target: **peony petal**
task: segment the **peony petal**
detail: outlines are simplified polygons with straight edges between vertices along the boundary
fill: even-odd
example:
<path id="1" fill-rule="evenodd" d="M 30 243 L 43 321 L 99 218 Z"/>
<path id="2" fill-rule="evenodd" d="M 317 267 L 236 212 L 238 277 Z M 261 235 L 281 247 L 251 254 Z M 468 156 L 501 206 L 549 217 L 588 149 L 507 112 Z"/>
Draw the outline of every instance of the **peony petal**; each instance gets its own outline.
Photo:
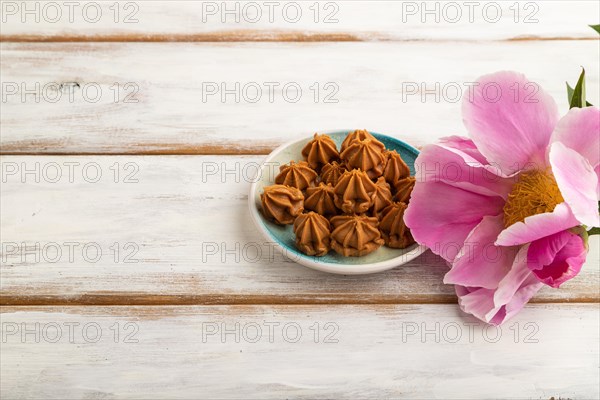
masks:
<path id="1" fill-rule="evenodd" d="M 543 284 L 539 282 L 533 274 L 530 274 L 522 283 L 519 289 L 515 293 L 509 302 L 502 307 L 500 312 L 496 313 L 489 322 L 492 324 L 498 325 L 508 320 L 518 313 L 525 305 L 543 286 Z"/>
<path id="2" fill-rule="evenodd" d="M 494 304 L 499 305 L 504 305 L 510 302 L 511 299 L 520 288 L 523 282 L 531 275 L 531 271 L 527 268 L 527 246 L 523 246 L 518 248 L 509 271 L 504 277 L 498 286 L 498 288 L 494 294 Z"/>
<path id="3" fill-rule="evenodd" d="M 502 281 L 494 294 L 494 305 L 501 308 L 499 312 L 491 312 L 486 316 L 492 324 L 499 325 L 518 313 L 543 285 L 540 283 L 527 267 L 527 250 L 528 246 L 522 246 L 515 258 L 514 262 L 510 271 Z"/>
<path id="4" fill-rule="evenodd" d="M 549 155 L 552 170 L 559 188 L 563 197 L 577 219 L 583 224 L 589 227 L 596 227 L 600 226 L 600 216 L 598 210 L 598 178 L 593 168 L 587 160 L 580 154 L 574 150 L 566 147 L 560 141 L 552 144 Z"/>
<path id="5" fill-rule="evenodd" d="M 468 235 L 481 221 L 485 215 L 498 215 L 502 210 L 504 203 L 503 198 L 496 196 L 491 197 L 474 193 L 439 182 L 417 182 L 411 196 L 411 200 L 405 214 L 405 221 L 416 241 L 427 246 L 436 254 L 440 255 L 448 261 L 452 261 L 461 248 Z"/>
<path id="6" fill-rule="evenodd" d="M 527 246 L 522 246 L 513 262 L 511 269 L 500 282 L 496 290 L 477 287 L 465 287 L 457 285 L 455 287 L 461 309 L 466 312 L 471 314 L 485 322 L 495 325 L 499 325 L 506 321 L 519 312 L 543 285 L 536 278 L 527 268 L 526 254 Z"/>
<path id="7" fill-rule="evenodd" d="M 468 165 L 485 169 L 490 179 L 496 176 L 506 178 L 519 178 L 516 176 L 519 172 L 508 175 L 504 174 L 497 164 L 490 164 L 477 148 L 472 140 L 468 138 L 457 136 L 453 136 L 449 137 L 443 137 L 435 144 L 441 147 L 454 152 L 462 157 L 466 161 Z"/>
<path id="8" fill-rule="evenodd" d="M 557 288 L 563 283 L 574 277 L 579 273 L 586 258 L 587 251 L 583 239 L 578 235 L 569 231 L 563 231 L 556 234 L 534 241 L 529 247 L 527 255 L 528 268 L 535 274 L 540 281 L 552 287 Z"/>
<path id="9" fill-rule="evenodd" d="M 598 164 L 595 168 L 595 173 L 598 178 L 597 188 L 597 192 L 596 194 L 599 199 L 600 197 L 600 164 Z"/>
<path id="10" fill-rule="evenodd" d="M 515 247 L 498 247 L 493 244 L 495 240 L 504 227 L 502 214 L 497 216 L 486 216 L 478 226 L 469 234 L 461 251 L 454 260 L 452 268 L 444 277 L 444 283 L 472 287 L 480 287 L 490 289 L 496 289 L 501 281 L 509 272 L 519 248 Z"/>
<path id="11" fill-rule="evenodd" d="M 480 152 L 477 148 L 474 142 L 470 139 L 466 137 L 458 136 L 448 136 L 440 139 L 437 144 L 445 148 L 450 149 L 455 149 L 460 150 L 460 152 L 469 156 L 473 160 L 483 165 L 489 165 L 487 160 Z"/>
<path id="12" fill-rule="evenodd" d="M 533 241 L 576 226 L 580 224 L 571 211 L 569 207 L 565 202 L 557 205 L 552 213 L 544 213 L 535 215 L 525 218 L 524 222 L 518 222 L 510 226 L 501 232 L 498 237 L 495 244 L 499 246 L 513 246 L 528 243 Z"/>
<path id="13" fill-rule="evenodd" d="M 600 163 L 600 109 L 597 107 L 587 107 L 583 108 L 573 108 L 558 122 L 552 137 L 552 142 L 557 141 L 561 142 L 567 147 L 574 150 L 583 156 L 595 169 Z"/>
<path id="14" fill-rule="evenodd" d="M 416 177 L 422 181 L 441 181 L 450 185 L 481 194 L 491 196 L 497 195 L 506 199 L 515 182 L 517 177 L 508 178 L 500 175 L 501 171 L 496 167 L 489 165 L 475 147 L 471 140 L 457 137 L 442 138 L 439 143 L 425 147 L 422 151 L 419 162 L 423 163 L 417 168 L 420 174 Z"/>
<path id="15" fill-rule="evenodd" d="M 490 163 L 499 167 L 506 176 L 526 168 L 530 162 L 545 165 L 547 147 L 552 133 L 558 120 L 558 110 L 553 98 L 533 82 L 528 81 L 524 75 L 514 72 L 505 71 L 481 77 L 472 91 L 464 97 L 462 110 L 464 123 L 478 149 Z"/>
<path id="16" fill-rule="evenodd" d="M 475 288 L 463 287 L 456 284 L 455 289 L 458 299 L 459 306 L 462 311 L 466 312 L 487 323 L 491 322 L 485 316 L 491 313 L 497 313 L 501 307 L 494 306 L 493 299 L 494 290 L 482 288 Z"/>

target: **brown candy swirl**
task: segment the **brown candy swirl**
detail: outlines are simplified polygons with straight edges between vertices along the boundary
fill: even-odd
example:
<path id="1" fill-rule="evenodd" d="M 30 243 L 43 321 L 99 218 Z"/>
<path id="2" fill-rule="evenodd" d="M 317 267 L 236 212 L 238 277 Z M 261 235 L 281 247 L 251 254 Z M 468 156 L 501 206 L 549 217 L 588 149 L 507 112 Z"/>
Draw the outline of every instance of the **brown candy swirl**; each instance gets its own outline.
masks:
<path id="1" fill-rule="evenodd" d="M 344 151 L 351 143 L 357 140 L 371 139 L 377 141 L 377 139 L 366 130 L 355 130 L 347 135 L 343 142 L 341 146 L 340 153 Z"/>
<path id="2" fill-rule="evenodd" d="M 321 182 L 318 186 L 306 189 L 304 204 L 305 209 L 317 212 L 318 214 L 325 215 L 335 215 L 337 211 L 334 201 L 334 189 L 332 185 Z"/>
<path id="3" fill-rule="evenodd" d="M 396 194 L 395 192 L 394 201 L 403 202 L 407 204 L 409 203 L 410 197 L 416 181 L 415 177 L 410 177 L 399 180 L 396 184 L 395 187 Z"/>
<path id="4" fill-rule="evenodd" d="M 399 154 L 394 150 L 392 151 L 386 151 L 384 154 L 386 158 L 386 162 L 385 167 L 383 174 L 387 182 L 396 187 L 399 181 L 410 176 L 410 171 L 408 167 Z"/>
<path id="5" fill-rule="evenodd" d="M 330 222 L 324 217 L 314 212 L 311 212 L 302 214 L 296 218 L 293 227 L 296 238 L 295 242 L 298 249 L 304 253 L 311 256 L 322 256 L 328 253 L 330 249 Z"/>
<path id="6" fill-rule="evenodd" d="M 383 210 L 379 225 L 379 228 L 387 246 L 393 248 L 398 248 L 403 249 L 414 243 L 414 240 L 409 230 L 406 226 L 403 219 L 404 213 L 407 207 L 406 203 L 399 202 L 395 202 Z"/>
<path id="7" fill-rule="evenodd" d="M 386 159 L 384 155 L 385 146 L 382 143 L 374 139 L 367 139 L 361 140 L 356 140 L 350 143 L 346 149 L 342 152 L 340 156 L 348 168 L 355 168 L 366 172 L 369 178 L 373 179 L 377 178 L 383 174 L 386 163 Z"/>
<path id="8" fill-rule="evenodd" d="M 314 138 L 306 144 L 302 151 L 302 155 L 305 159 L 310 167 L 316 170 L 320 170 L 322 166 L 334 160 L 339 159 L 339 154 L 335 143 L 330 136 L 324 134 L 320 135 L 315 133 Z"/>
<path id="9" fill-rule="evenodd" d="M 376 190 L 375 184 L 369 178 L 365 172 L 355 169 L 344 173 L 340 178 L 338 183 L 334 189 L 334 196 L 335 205 L 345 213 L 354 213 L 358 214 L 366 212 L 373 205 L 373 196 Z"/>
<path id="10" fill-rule="evenodd" d="M 372 216 L 379 216 L 381 211 L 392 203 L 392 196 L 390 186 L 383 177 L 380 177 L 375 184 L 376 188 L 375 192 L 373 196 Z"/>
<path id="11" fill-rule="evenodd" d="M 342 174 L 347 171 L 346 167 L 342 164 L 336 161 L 332 161 L 331 163 L 326 164 L 322 167 L 321 174 L 321 179 L 324 183 L 328 183 L 335 187 L 337 184 Z"/>
<path id="12" fill-rule="evenodd" d="M 384 242 L 378 229 L 378 222 L 377 218 L 358 215 L 345 215 L 333 217 L 330 222 L 332 226 L 331 239 L 331 247 L 339 254 L 346 256 L 364 256 L 378 249 Z"/>
<path id="13" fill-rule="evenodd" d="M 275 179 L 275 183 L 278 184 L 294 187 L 298 189 L 303 190 L 316 184 L 317 174 L 314 170 L 310 168 L 307 162 L 303 161 L 297 163 L 293 161 L 280 167 L 280 172 Z"/>
<path id="14" fill-rule="evenodd" d="M 304 208 L 303 203 L 304 198 L 302 193 L 299 189 L 283 185 L 272 185 L 265 188 L 261 196 L 262 210 L 266 218 L 280 225 L 292 224 L 297 216 L 301 214 Z"/>

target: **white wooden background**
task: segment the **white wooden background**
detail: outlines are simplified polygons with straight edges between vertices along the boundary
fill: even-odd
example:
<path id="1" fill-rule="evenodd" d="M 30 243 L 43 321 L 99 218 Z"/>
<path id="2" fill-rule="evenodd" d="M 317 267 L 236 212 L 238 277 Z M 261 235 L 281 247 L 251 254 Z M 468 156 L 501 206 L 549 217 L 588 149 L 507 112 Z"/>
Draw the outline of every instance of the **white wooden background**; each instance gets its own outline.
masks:
<path id="1" fill-rule="evenodd" d="M 23 398 L 557 398 L 600 398 L 600 240 L 591 239 L 588 260 L 580 275 L 557 290 L 543 288 L 521 314 L 498 329 L 490 328 L 459 311 L 452 287 L 441 284 L 447 266 L 429 251 L 409 264 L 381 274 L 349 277 L 322 274 L 299 266 L 277 252 L 256 233 L 246 210 L 249 181 L 262 157 L 280 143 L 319 130 L 355 127 L 391 134 L 419 146 L 448 134 L 465 134 L 454 91 L 438 98 L 422 89 L 463 87 L 483 74 L 509 68 L 523 72 L 550 92 L 566 112 L 565 81 L 575 82 L 582 65 L 587 69 L 589 101 L 600 103 L 600 41 L 588 25 L 600 22 L 598 1 L 499 2 L 503 17 L 495 24 L 482 17 L 480 4 L 471 23 L 465 15 L 458 23 L 406 14 L 406 8 L 422 2 L 362 1 L 320 2 L 320 22 L 314 23 L 313 2 L 298 2 L 305 17 L 293 25 L 276 13 L 273 22 L 221 21 L 219 15 L 202 18 L 202 1 L 119 1 L 118 23 L 114 22 L 114 1 L 100 1 L 102 17 L 96 24 L 85 21 L 78 7 L 72 23 L 65 17 L 55 23 L 20 14 L 21 2 L 1 1 L 2 21 L 0 33 L 2 100 L 0 112 L 1 194 L 1 320 L 0 395 L 2 399 Z M 226 83 L 295 83 L 303 92 L 298 102 L 290 103 L 277 89 L 271 103 L 266 92 L 258 103 L 202 96 L 204 85 Z M 336 88 L 335 103 L 324 102 L 329 82 Z M 338 23 L 325 24 L 321 20 L 334 9 Z M 138 23 L 121 22 L 133 10 Z M 22 88 L 40 92 L 39 102 L 33 94 L 22 94 Z M 313 98 L 315 82 L 320 90 L 319 102 Z M 415 83 L 421 89 L 415 94 L 407 89 Z"/>

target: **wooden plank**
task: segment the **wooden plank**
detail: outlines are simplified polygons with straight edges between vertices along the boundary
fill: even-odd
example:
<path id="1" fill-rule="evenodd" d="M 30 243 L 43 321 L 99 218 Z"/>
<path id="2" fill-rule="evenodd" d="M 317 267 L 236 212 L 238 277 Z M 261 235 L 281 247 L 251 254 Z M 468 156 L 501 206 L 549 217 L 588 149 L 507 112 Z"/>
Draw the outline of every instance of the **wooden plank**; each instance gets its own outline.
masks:
<path id="1" fill-rule="evenodd" d="M 584 64 L 587 72 L 588 97 L 593 104 L 599 96 L 599 48 L 596 42 L 532 42 L 452 44 L 413 43 L 239 44 L 200 44 L 188 43 L 2 44 L 1 79 L 5 91 L 0 117 L 2 128 L 0 151 L 4 154 L 154 154 L 267 153 L 279 143 L 316 131 L 359 127 L 403 137 L 414 145 L 429 143 L 440 137 L 464 132 L 460 112 L 460 97 L 479 75 L 509 69 L 521 71 L 553 95 L 564 111 L 568 110 L 564 80 L 574 82 Z M 26 94 L 26 90 L 34 90 L 41 95 Z M 561 54 L 561 63 L 556 62 L 556 54 Z"/>
<path id="2" fill-rule="evenodd" d="M 452 287 L 441 283 L 448 266 L 429 251 L 410 263 L 384 273 L 365 276 L 335 276 L 310 270 L 285 257 L 259 235 L 248 214 L 247 194 L 262 157 L 250 156 L 3 156 L 0 163 L 3 173 L 0 235 L 2 239 L 1 290 L 2 304 L 25 305 L 58 304 L 260 304 L 367 303 L 452 303 L 456 301 Z M 590 256 L 580 275 L 557 290 L 545 288 L 534 299 L 540 302 L 597 302 L 600 297 L 600 243 L 597 236 L 590 239 Z"/>
<path id="3" fill-rule="evenodd" d="M 383 398 L 446 399 L 599 398 L 599 310 L 597 304 L 531 305 L 500 328 L 488 327 L 462 314 L 452 305 L 342 306 L 220 306 L 178 307 L 2 307 L 1 398 L 146 398 L 246 398 L 250 399 L 285 398 Z"/>
<path id="4" fill-rule="evenodd" d="M 596 1 L 547 1 L 543 2 L 517 1 L 505 2 L 485 1 L 474 3 L 446 1 L 426 2 L 414 1 L 393 2 L 387 1 L 321 1 L 301 2 L 285 1 L 268 4 L 268 2 L 234 1 L 226 3 L 218 1 L 83 1 L 71 6 L 60 2 L 38 2 L 29 4 L 13 1 L 2 1 L 3 21 L 1 40 L 26 42 L 41 41 L 55 42 L 92 41 L 292 41 L 453 40 L 477 41 L 481 40 L 596 39 L 594 32 L 588 27 L 590 15 L 598 15 L 600 10 Z"/>

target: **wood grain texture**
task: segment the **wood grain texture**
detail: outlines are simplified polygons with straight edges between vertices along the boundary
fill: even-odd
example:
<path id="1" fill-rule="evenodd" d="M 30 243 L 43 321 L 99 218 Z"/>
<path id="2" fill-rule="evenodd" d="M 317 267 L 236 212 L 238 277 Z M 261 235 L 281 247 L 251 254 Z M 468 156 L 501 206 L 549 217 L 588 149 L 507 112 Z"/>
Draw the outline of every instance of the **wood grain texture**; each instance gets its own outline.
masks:
<path id="1" fill-rule="evenodd" d="M 2 131 L 0 151 L 4 154 L 111 154 L 150 154 L 265 153 L 283 141 L 320 131 L 358 127 L 402 137 L 414 145 L 430 143 L 440 137 L 464 132 L 460 114 L 460 95 L 468 92 L 468 85 L 482 74 L 507 69 L 521 71 L 554 96 L 563 112 L 567 110 L 565 79 L 574 82 L 583 64 L 586 68 L 589 100 L 593 103 L 599 98 L 599 48 L 596 42 L 549 42 L 473 43 L 469 44 L 395 43 L 210 44 L 182 43 L 2 44 L 1 77 L 4 88 L 16 89 L 15 95 L 5 89 L 0 116 Z M 233 91 L 239 82 L 239 98 L 221 91 L 221 85 Z M 37 89 L 40 97 L 25 93 L 24 89 Z M 214 83 L 220 93 L 208 95 Z M 271 91 L 264 83 L 279 84 Z M 319 99 L 315 102 L 315 89 L 319 87 Z M 257 102 L 247 102 L 261 93 Z M 561 54 L 561 63 L 556 62 L 556 54 Z M 281 92 L 287 84 L 286 97 Z"/>
<path id="2" fill-rule="evenodd" d="M 452 89 L 439 99 L 422 91 L 437 84 L 462 88 L 479 75 L 503 69 L 521 70 L 551 93 L 566 112 L 564 80 L 573 83 L 584 65 L 588 75 L 588 97 L 595 105 L 600 94 L 598 37 L 587 25 L 600 13 L 598 1 L 518 2 L 519 20 L 515 22 L 515 1 L 499 2 L 503 17 L 494 24 L 482 16 L 480 4 L 471 23 L 461 2 L 463 17 L 456 23 L 418 13 L 403 16 L 410 2 L 364 1 L 319 2 L 319 21 L 314 23 L 313 2 L 299 2 L 304 18 L 293 24 L 276 14 L 274 21 L 247 22 L 252 13 L 242 13 L 240 23 L 216 14 L 202 19 L 202 5 L 225 3 L 190 1 L 79 1 L 72 23 L 61 1 L 63 17 L 58 23 L 10 11 L 10 6 L 43 8 L 53 2 L 0 1 L 3 19 L 0 34 L 1 127 L 0 288 L 0 398 L 263 398 L 599 398 L 600 237 L 591 238 L 588 259 L 580 275 L 557 290 L 544 287 L 520 314 L 497 331 L 460 312 L 452 287 L 441 283 L 448 266 L 430 252 L 387 273 L 368 276 L 333 276 L 296 265 L 258 235 L 246 211 L 249 183 L 261 158 L 282 142 L 320 130 L 363 127 L 396 136 L 418 146 L 450 134 L 463 134 L 459 103 Z M 218 94 L 203 102 L 203 84 L 258 83 L 261 101 L 219 101 Z M 263 82 L 293 83 L 303 91 L 297 103 L 285 100 L 278 88 L 272 103 Z M 102 17 L 93 24 L 83 18 L 82 6 L 99 3 Z M 334 6 L 336 23 L 322 23 Z M 405 84 L 425 84 L 409 95 Z M 444 9 L 454 2 L 428 3 Z M 243 9 L 249 2 L 228 2 Z M 337 103 L 323 102 L 329 94 Z M 124 24 L 128 15 L 138 21 Z"/>
<path id="3" fill-rule="evenodd" d="M 71 12 L 67 6 L 53 7 L 40 2 L 37 11 L 33 4 L 28 5 L 29 14 L 24 14 L 25 6 L 20 2 L 3 1 L 4 18 L 0 40 L 25 42 L 124 41 L 358 41 L 462 40 L 467 41 L 518 39 L 543 40 L 560 38 L 577 39 L 596 39 L 595 33 L 586 25 L 596 22 L 588 18 L 600 12 L 598 3 L 594 1 L 499 1 L 480 1 L 469 6 L 463 2 L 442 1 L 430 2 L 354 1 L 324 1 L 276 2 L 271 10 L 266 2 L 236 1 L 225 2 L 197 1 L 81 1 Z"/>
<path id="4" fill-rule="evenodd" d="M 259 235 L 248 214 L 247 193 L 262 158 L 254 156 L 2 156 L 1 163 L 3 173 L 0 235 L 2 239 L 2 300 L 4 304 L 236 304 L 385 303 L 452 303 L 456 301 L 452 287 L 441 283 L 448 266 L 429 251 L 412 262 L 384 273 L 364 276 L 336 276 L 307 269 L 275 250 L 274 246 Z M 597 302 L 600 298 L 600 241 L 592 237 L 589 257 L 580 275 L 557 290 L 545 288 L 534 299 L 541 302 Z"/>
<path id="5" fill-rule="evenodd" d="M 2 331 L 1 398 L 60 398 L 179 399 L 200 398 L 222 399 L 321 398 L 501 399 L 599 398 L 599 305 L 561 305 L 529 305 L 515 318 L 498 329 L 486 326 L 461 313 L 452 305 L 342 306 L 261 306 L 137 307 L 2 307 Z"/>

